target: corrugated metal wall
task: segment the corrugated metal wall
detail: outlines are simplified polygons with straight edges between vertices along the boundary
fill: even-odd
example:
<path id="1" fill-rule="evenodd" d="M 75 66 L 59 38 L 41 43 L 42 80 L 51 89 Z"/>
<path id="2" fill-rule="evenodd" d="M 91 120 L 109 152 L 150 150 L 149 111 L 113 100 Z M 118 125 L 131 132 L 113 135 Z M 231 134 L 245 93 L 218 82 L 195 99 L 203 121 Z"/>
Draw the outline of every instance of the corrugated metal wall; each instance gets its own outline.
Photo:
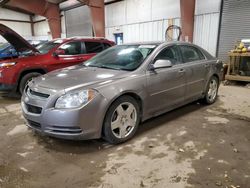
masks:
<path id="1" fill-rule="evenodd" d="M 134 42 L 153 41 L 164 41 L 165 39 L 165 32 L 168 26 L 168 20 L 156 20 L 158 21 L 141 22 L 143 23 L 129 24 L 120 26 L 110 27 L 106 28 L 106 37 L 111 40 L 114 40 L 114 33 L 123 33 L 124 37 L 124 43 Z M 177 19 L 173 19 L 173 23 L 177 25 L 180 25 L 180 18 L 175 18 Z"/>
<path id="2" fill-rule="evenodd" d="M 165 32 L 168 26 L 168 20 L 173 18 L 173 24 L 180 26 L 180 0 L 127 0 L 105 6 L 106 16 L 106 37 L 111 40 L 114 40 L 114 33 L 123 33 L 125 43 L 129 42 L 144 41 L 161 41 L 165 40 Z M 218 32 L 220 12 L 220 6 L 221 0 L 196 0 L 194 35 L 194 42 L 210 52 L 212 55 L 216 55 L 217 38 Z"/>
<path id="3" fill-rule="evenodd" d="M 229 51 L 234 48 L 237 42 L 243 38 L 250 38 L 250 15 L 249 17 L 250 10 L 250 1 L 248 0 L 224 0 L 223 7 L 222 17 L 221 28 L 219 44 L 218 55 L 221 60 L 226 61 L 228 60 L 228 51 Z"/>
<path id="4" fill-rule="evenodd" d="M 202 47 L 215 56 L 216 54 L 217 43 L 218 35 L 219 20 L 220 14 L 218 13 L 212 13 L 210 14 L 197 15 L 195 16 L 194 31 L 194 43 Z"/>
<path id="5" fill-rule="evenodd" d="M 127 0 L 105 6 L 106 20 L 106 37 L 111 40 L 114 40 L 114 33 L 123 33 L 125 43 L 139 41 L 161 41 L 165 39 L 165 31 L 168 26 L 168 19 L 173 19 L 174 24 L 180 25 L 180 2 L 175 0 Z"/>
<path id="6" fill-rule="evenodd" d="M 0 21 L 0 23 L 1 23 L 9 27 L 15 31 L 19 34 L 27 39 L 31 39 L 32 34 L 31 33 L 31 24 L 29 23 L 18 22 Z M 23 14 L 24 13 L 19 13 L 14 11 L 2 8 L 0 8 L 0 18 L 3 19 L 21 20 L 24 21 L 30 21 L 30 19 L 29 15 Z M 0 42 L 6 42 L 6 40 L 0 36 Z"/>

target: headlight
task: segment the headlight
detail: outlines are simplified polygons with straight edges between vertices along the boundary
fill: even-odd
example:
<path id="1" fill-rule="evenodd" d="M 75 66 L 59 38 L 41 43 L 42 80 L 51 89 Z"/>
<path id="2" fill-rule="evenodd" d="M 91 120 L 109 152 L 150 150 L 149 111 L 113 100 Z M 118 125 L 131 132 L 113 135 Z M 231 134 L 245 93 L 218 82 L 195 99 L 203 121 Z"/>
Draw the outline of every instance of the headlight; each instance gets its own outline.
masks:
<path id="1" fill-rule="evenodd" d="M 64 95 L 57 99 L 55 106 L 55 108 L 62 108 L 66 109 L 71 108 L 77 108 L 85 105 L 91 101 L 96 95 L 97 93 L 96 91 L 91 89 L 86 89 L 88 90 L 82 90 L 80 91 L 67 94 Z"/>
<path id="2" fill-rule="evenodd" d="M 0 63 L 0 67 L 10 67 L 15 65 L 17 63 L 15 62 L 7 62 L 5 63 Z"/>

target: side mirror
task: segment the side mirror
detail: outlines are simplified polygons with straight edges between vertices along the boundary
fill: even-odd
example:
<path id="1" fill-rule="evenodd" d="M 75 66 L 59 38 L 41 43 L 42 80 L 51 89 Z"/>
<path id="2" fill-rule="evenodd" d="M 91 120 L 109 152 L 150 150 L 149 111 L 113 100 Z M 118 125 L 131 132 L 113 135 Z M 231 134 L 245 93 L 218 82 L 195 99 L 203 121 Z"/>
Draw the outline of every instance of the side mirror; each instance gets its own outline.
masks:
<path id="1" fill-rule="evenodd" d="M 53 51 L 53 56 L 56 57 L 58 57 L 60 55 L 65 55 L 65 50 L 61 49 L 57 49 L 54 53 Z"/>
<path id="2" fill-rule="evenodd" d="M 150 69 L 153 70 L 161 68 L 165 68 L 172 67 L 172 62 L 170 60 L 158 59 L 160 60 L 156 60 L 154 64 L 151 65 Z"/>

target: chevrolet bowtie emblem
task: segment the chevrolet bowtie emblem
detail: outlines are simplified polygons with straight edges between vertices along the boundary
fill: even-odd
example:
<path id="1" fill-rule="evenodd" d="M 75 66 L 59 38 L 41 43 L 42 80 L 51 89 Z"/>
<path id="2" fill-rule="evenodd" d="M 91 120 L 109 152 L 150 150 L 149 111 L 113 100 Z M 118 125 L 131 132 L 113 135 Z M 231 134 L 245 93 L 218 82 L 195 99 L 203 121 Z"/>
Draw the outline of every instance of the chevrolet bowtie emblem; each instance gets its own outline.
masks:
<path id="1" fill-rule="evenodd" d="M 24 101 L 27 103 L 29 100 L 29 98 L 27 97 L 25 97 Z"/>

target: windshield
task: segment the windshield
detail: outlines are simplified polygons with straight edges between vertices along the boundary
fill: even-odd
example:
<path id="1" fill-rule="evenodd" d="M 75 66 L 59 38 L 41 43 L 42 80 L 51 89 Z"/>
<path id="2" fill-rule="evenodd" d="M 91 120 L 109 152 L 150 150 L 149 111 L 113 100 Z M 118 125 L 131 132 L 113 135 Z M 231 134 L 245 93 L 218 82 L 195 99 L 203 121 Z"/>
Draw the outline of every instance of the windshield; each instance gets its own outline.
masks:
<path id="1" fill-rule="evenodd" d="M 45 54 L 47 53 L 53 48 L 59 45 L 64 41 L 61 40 L 53 40 L 55 41 L 51 41 L 44 43 L 41 44 L 36 47 L 41 54 Z"/>
<path id="2" fill-rule="evenodd" d="M 131 71 L 137 69 L 143 62 L 154 49 L 155 49 L 156 45 L 122 45 L 120 46 L 116 46 L 108 49 L 104 51 L 96 56 L 85 62 L 85 65 L 91 67 L 97 67 L 110 69 L 123 70 Z"/>

